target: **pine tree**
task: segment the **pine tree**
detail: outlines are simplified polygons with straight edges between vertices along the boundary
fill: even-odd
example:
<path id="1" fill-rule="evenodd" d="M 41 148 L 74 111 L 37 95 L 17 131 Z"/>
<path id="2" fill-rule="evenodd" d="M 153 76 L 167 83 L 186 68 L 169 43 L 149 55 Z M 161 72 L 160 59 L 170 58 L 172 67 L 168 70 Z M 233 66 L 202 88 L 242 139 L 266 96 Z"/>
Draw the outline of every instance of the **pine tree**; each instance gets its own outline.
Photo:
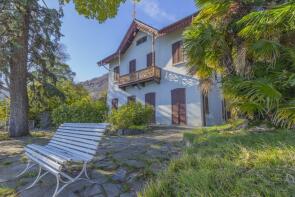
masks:
<path id="1" fill-rule="evenodd" d="M 45 78 L 50 78 L 54 79 L 55 75 L 48 68 L 57 67 L 61 65 L 65 57 L 59 42 L 62 35 L 60 32 L 62 11 L 48 8 L 37 0 L 3 0 L 0 4 L 0 36 L 0 71 L 4 76 L 4 81 L 1 86 L 9 90 L 10 98 L 10 111 L 9 134 L 12 138 L 29 134 L 28 123 L 28 101 L 27 84 L 34 80 L 38 80 L 45 85 L 49 81 Z M 41 73 L 43 77 L 37 79 L 33 72 Z"/>

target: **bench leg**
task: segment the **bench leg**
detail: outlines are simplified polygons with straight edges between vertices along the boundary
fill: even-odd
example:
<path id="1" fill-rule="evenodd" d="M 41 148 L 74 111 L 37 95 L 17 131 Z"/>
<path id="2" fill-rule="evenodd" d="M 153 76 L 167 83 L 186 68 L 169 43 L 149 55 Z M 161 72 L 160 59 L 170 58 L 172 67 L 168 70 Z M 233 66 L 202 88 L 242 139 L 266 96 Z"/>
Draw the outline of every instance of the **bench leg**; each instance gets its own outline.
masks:
<path id="1" fill-rule="evenodd" d="M 26 168 L 21 172 L 13 178 L 11 179 L 4 179 L 6 180 L 2 179 L 2 181 L 0 178 L 0 183 L 11 181 L 16 179 L 22 176 L 30 169 L 35 166 L 36 166 L 36 164 L 32 164 L 31 161 L 28 161 Z"/>
<path id="2" fill-rule="evenodd" d="M 41 175 L 42 169 L 40 166 L 39 169 L 38 175 L 33 183 L 29 186 L 22 191 L 24 191 L 31 188 L 36 184 L 40 181 L 39 180 L 48 174 L 48 172 L 45 172 L 45 173 Z"/>
<path id="3" fill-rule="evenodd" d="M 60 181 L 59 183 L 60 179 L 60 176 L 58 175 L 57 174 L 56 179 L 57 182 L 55 191 L 52 197 L 56 197 L 58 195 L 59 185 Z"/>
<path id="4" fill-rule="evenodd" d="M 88 179 L 84 179 L 90 181 L 89 178 L 89 177 L 86 170 L 87 163 L 84 163 L 83 166 L 82 170 L 80 172 L 75 178 L 71 178 L 68 176 L 65 177 L 70 180 L 68 181 L 66 181 L 62 180 L 60 176 L 58 175 L 56 176 L 57 182 L 56 190 L 55 191 L 53 195 L 53 197 L 55 197 L 61 192 L 66 188 L 64 187 L 66 187 L 72 183 L 78 180 L 82 180 L 85 178 L 80 178 L 84 173 L 87 178 Z M 66 184 L 64 185 L 60 188 L 59 189 L 60 181 Z"/>
<path id="5" fill-rule="evenodd" d="M 85 174 L 85 176 L 89 181 L 90 179 L 87 172 L 87 166 L 85 164 L 85 170 L 84 168 Z"/>

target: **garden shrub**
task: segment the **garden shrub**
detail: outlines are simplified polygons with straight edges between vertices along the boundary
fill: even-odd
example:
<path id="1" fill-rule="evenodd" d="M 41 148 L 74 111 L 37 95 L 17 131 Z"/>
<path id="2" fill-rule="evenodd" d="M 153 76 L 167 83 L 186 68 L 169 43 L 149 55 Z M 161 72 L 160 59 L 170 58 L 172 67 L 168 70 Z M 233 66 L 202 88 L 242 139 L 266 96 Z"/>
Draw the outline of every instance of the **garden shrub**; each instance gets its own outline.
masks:
<path id="1" fill-rule="evenodd" d="M 6 103 L 8 102 L 5 100 L 0 100 L 0 121 L 6 121 L 9 108 L 8 110 L 7 106 L 8 106 L 10 105 Z"/>
<path id="2" fill-rule="evenodd" d="M 87 99 L 83 99 L 75 102 L 71 104 L 64 104 L 53 110 L 52 115 L 52 119 L 55 126 L 59 126 L 61 124 L 65 122 L 87 123 L 97 123 L 104 122 L 107 116 L 108 110 L 108 108 L 104 100 L 92 101 L 94 100 Z"/>
<path id="3" fill-rule="evenodd" d="M 0 103 L 0 129 L 3 129 L 5 126 L 8 120 L 9 112 L 9 103 L 8 105 L 7 100 L 1 100 Z"/>
<path id="4" fill-rule="evenodd" d="M 128 129 L 141 128 L 141 129 L 145 127 L 150 123 L 153 111 L 152 107 L 150 106 L 144 106 L 143 104 L 139 103 L 132 102 L 130 103 L 122 106 L 117 110 L 112 110 L 111 114 L 110 114 L 108 119 L 111 124 L 112 124 L 112 128 L 115 130 L 120 129 Z"/>

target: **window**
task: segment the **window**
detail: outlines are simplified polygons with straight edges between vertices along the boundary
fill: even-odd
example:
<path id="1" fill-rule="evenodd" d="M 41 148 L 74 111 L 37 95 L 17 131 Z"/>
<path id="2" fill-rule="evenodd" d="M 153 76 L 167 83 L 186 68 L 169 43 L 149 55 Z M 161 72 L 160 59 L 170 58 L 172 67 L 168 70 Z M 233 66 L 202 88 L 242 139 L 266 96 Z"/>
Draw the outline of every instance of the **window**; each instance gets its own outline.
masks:
<path id="1" fill-rule="evenodd" d="M 120 70 L 119 66 L 118 66 L 114 68 L 114 80 L 117 81 L 119 80 L 120 76 Z"/>
<path id="2" fill-rule="evenodd" d="M 136 71 L 136 59 L 135 59 L 129 62 L 129 73 L 132 74 L 130 73 L 135 73 Z"/>
<path id="3" fill-rule="evenodd" d="M 152 53 L 147 54 L 147 67 L 154 66 L 155 64 L 155 53 L 150 52 Z"/>
<path id="4" fill-rule="evenodd" d="M 136 102 L 136 97 L 134 96 L 130 96 L 127 98 L 127 102 L 128 104 L 132 102 Z"/>
<path id="5" fill-rule="evenodd" d="M 145 36 L 137 40 L 136 44 L 137 46 L 147 41 L 147 36 Z"/>
<path id="6" fill-rule="evenodd" d="M 172 45 L 172 58 L 173 64 L 176 64 L 184 62 L 184 58 L 183 43 L 182 41 L 179 41 L 173 44 Z"/>
<path id="7" fill-rule="evenodd" d="M 113 100 L 112 98 L 112 109 L 113 109 L 117 110 L 118 108 L 118 98 L 114 98 Z"/>
<path id="8" fill-rule="evenodd" d="M 202 95 L 203 99 L 203 106 L 204 114 L 207 114 L 205 115 L 209 114 L 209 102 L 208 95 L 204 94 Z"/>

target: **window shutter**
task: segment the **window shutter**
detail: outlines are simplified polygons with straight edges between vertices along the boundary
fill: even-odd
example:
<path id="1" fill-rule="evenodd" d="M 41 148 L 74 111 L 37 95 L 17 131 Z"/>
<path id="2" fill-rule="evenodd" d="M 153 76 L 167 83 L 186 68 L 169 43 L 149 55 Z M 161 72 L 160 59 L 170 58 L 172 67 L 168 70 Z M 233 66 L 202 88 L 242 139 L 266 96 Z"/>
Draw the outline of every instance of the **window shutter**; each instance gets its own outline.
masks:
<path id="1" fill-rule="evenodd" d="M 184 58 L 183 46 L 183 42 L 181 41 L 179 41 L 175 43 L 172 46 L 172 56 L 173 64 L 177 64 L 178 63 L 183 62 Z"/>
<path id="2" fill-rule="evenodd" d="M 174 43 L 172 46 L 172 56 L 173 64 L 177 63 L 178 59 L 177 61 L 177 53 L 178 47 L 178 43 Z"/>
<path id="3" fill-rule="evenodd" d="M 129 96 L 127 99 L 127 103 L 129 104 L 131 102 L 136 102 L 136 97 L 134 96 Z"/>
<path id="4" fill-rule="evenodd" d="M 120 68 L 118 66 L 114 68 L 114 80 L 117 81 L 119 80 L 120 74 Z"/>
<path id="5" fill-rule="evenodd" d="M 154 65 L 155 59 L 155 53 L 152 53 L 152 52 L 148 54 L 147 57 L 147 67 L 154 66 L 155 64 Z"/>
<path id="6" fill-rule="evenodd" d="M 151 105 L 153 109 L 153 115 L 152 113 L 151 123 L 155 123 L 156 122 L 155 119 L 156 119 L 155 117 L 156 97 L 156 93 L 152 92 L 150 93 L 145 94 L 145 105 Z"/>
<path id="7" fill-rule="evenodd" d="M 184 55 L 183 46 L 183 42 L 181 41 L 179 41 L 179 47 L 178 51 L 179 55 L 178 53 L 179 57 L 178 55 L 179 59 L 178 63 L 179 62 L 183 62 L 184 60 Z"/>
<path id="8" fill-rule="evenodd" d="M 112 98 L 112 109 L 113 109 L 117 110 L 118 108 L 118 98 L 114 98 L 113 100 Z"/>
<path id="9" fill-rule="evenodd" d="M 133 73 L 136 72 L 136 59 L 135 59 L 129 62 L 129 73 Z"/>

